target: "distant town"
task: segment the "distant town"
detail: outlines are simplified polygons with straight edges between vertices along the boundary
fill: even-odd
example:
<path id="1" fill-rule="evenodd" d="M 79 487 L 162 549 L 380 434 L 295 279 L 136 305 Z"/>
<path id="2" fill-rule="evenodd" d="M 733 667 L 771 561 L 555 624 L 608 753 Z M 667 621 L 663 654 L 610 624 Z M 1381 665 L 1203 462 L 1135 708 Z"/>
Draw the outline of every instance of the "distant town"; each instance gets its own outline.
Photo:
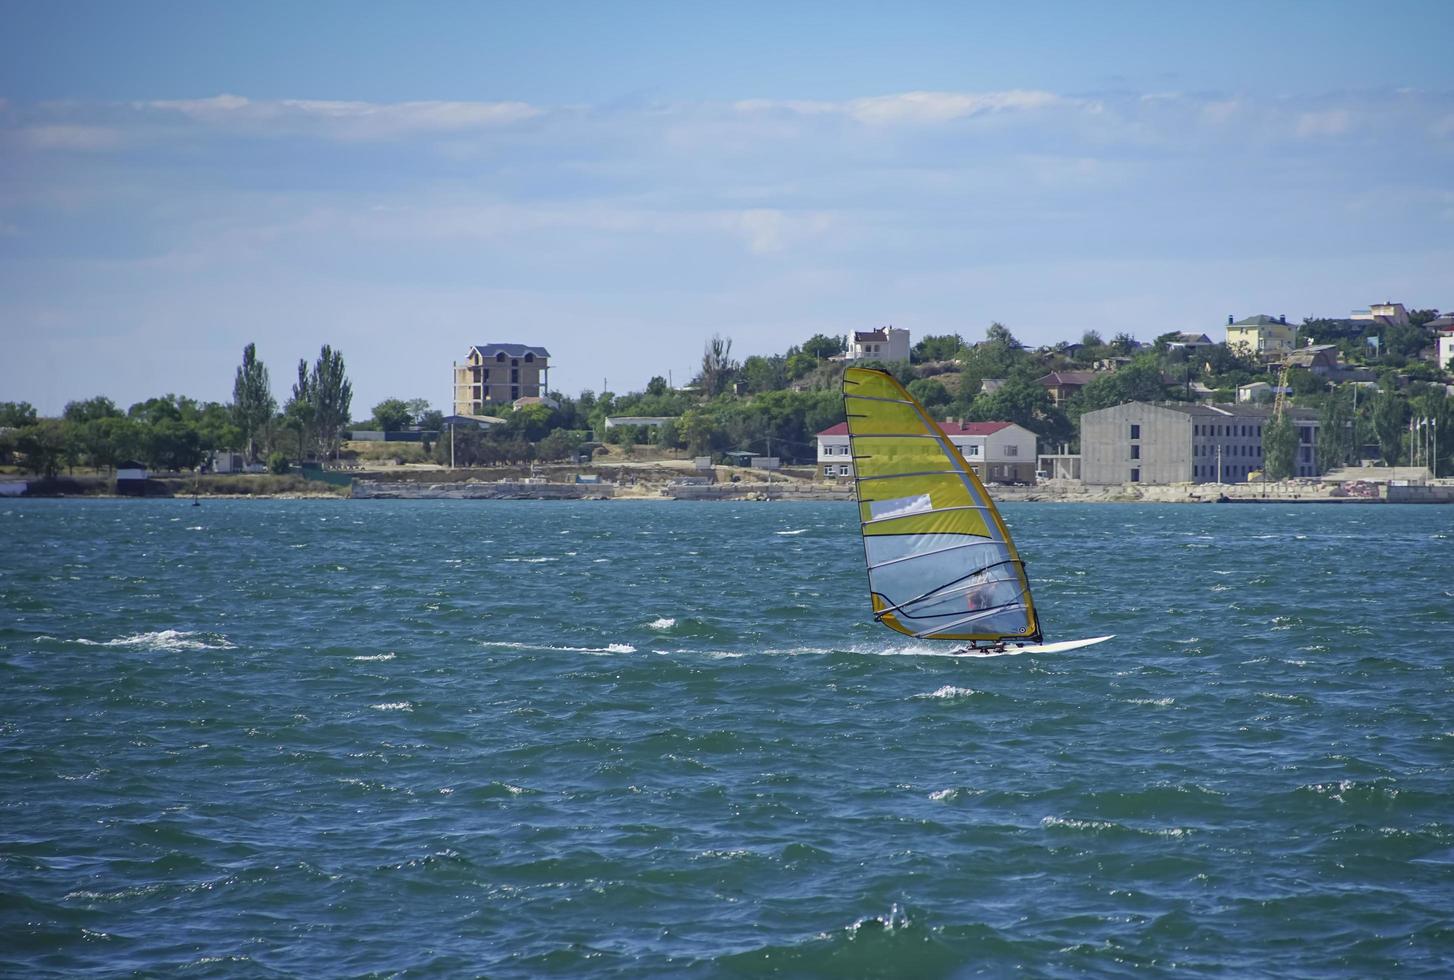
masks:
<path id="1" fill-rule="evenodd" d="M 1165 332 L 1144 341 L 1125 331 L 1107 339 L 1090 330 L 1078 338 L 1030 350 L 997 322 L 979 339 L 951 333 L 918 337 L 900 325 L 811 337 L 779 353 L 735 358 L 729 338 L 708 339 L 697 375 L 681 386 L 655 376 L 641 392 L 562 395 L 550 386 L 551 351 L 525 342 L 471 343 L 452 367 L 451 413 L 431 409 L 429 399 L 385 399 L 362 419 L 355 414 L 342 353 L 325 346 L 314 363 L 300 362 L 289 400 L 275 402 L 267 368 L 251 344 L 244 350 L 231 403 L 201 402 L 170 394 L 121 409 L 102 396 L 69 403 L 59 418 L 42 418 L 26 403 L 0 402 L 0 484 L 21 493 L 25 474 L 45 480 L 110 475 L 121 484 L 158 475 L 290 474 L 339 484 L 362 472 L 461 471 L 672 463 L 711 483 L 722 466 L 830 487 L 851 484 L 853 471 L 840 392 L 841 375 L 847 365 L 879 365 L 896 376 L 930 412 L 987 484 L 1027 486 L 1226 485 L 1297 480 L 1347 484 L 1427 483 L 1449 474 L 1454 446 L 1453 316 L 1389 301 L 1334 318 L 1307 318 L 1296 324 L 1280 314 L 1233 315 L 1205 330 Z"/>

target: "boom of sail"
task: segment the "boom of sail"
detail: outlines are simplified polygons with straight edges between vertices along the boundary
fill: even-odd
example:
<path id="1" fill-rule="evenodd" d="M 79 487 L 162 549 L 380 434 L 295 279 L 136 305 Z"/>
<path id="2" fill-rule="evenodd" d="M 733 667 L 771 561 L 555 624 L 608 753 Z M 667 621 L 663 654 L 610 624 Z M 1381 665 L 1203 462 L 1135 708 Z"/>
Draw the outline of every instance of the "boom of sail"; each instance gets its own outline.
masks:
<path id="1" fill-rule="evenodd" d="M 1005 525 L 977 474 L 925 409 L 893 376 L 879 370 L 851 367 L 844 373 L 843 388 L 874 618 L 896 631 L 919 638 L 998 643 L 1034 643 L 1042 639 L 1027 577 Z"/>

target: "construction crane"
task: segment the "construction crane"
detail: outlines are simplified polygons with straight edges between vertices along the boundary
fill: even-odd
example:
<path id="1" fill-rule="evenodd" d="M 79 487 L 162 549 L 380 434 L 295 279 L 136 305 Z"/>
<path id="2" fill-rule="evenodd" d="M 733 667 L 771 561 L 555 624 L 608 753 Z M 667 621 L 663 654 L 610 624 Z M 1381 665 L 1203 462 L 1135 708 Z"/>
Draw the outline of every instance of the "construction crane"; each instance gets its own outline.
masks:
<path id="1" fill-rule="evenodd" d="M 1286 405 L 1286 394 L 1289 384 L 1290 369 L 1292 365 L 1290 353 L 1284 353 L 1275 391 L 1273 411 L 1271 421 L 1280 421 L 1285 413 Z"/>

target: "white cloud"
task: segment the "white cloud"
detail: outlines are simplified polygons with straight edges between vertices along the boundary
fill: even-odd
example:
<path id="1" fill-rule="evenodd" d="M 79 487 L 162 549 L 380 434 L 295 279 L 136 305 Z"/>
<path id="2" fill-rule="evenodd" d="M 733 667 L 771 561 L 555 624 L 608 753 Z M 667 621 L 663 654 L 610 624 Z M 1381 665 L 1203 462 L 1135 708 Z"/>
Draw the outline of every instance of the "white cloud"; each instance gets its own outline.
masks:
<path id="1" fill-rule="evenodd" d="M 742 237 L 749 251 L 755 254 L 765 254 L 783 251 L 793 240 L 815 237 L 827 230 L 832 220 L 827 214 L 817 213 L 799 216 L 786 214 L 778 209 L 759 208 L 745 210 L 726 216 L 726 225 Z"/>
<path id="2" fill-rule="evenodd" d="M 1069 99 L 1048 92 L 1029 90 L 1009 90 L 997 92 L 971 93 L 915 91 L 836 102 L 795 100 L 749 100 L 736 103 L 735 108 L 744 113 L 769 112 L 787 112 L 805 116 L 824 115 L 843 115 L 865 124 L 876 125 L 911 123 L 929 124 L 946 122 L 986 114 L 1085 105 L 1082 101 Z"/>
<path id="3" fill-rule="evenodd" d="M 1298 119 L 1295 131 L 1299 137 L 1337 136 L 1345 134 L 1350 129 L 1351 115 L 1346 109 L 1333 109 L 1324 111 L 1303 113 Z"/>
<path id="4" fill-rule="evenodd" d="M 45 124 L 22 128 L 19 132 L 19 137 L 24 144 L 34 149 L 55 150 L 98 151 L 113 148 L 121 143 L 121 134 L 113 128 L 91 125 L 59 124 Z"/>
<path id="5" fill-rule="evenodd" d="M 139 110 L 166 113 L 177 113 L 198 122 L 220 127 L 233 126 L 257 130 L 307 131 L 313 135 L 358 140 L 385 140 L 420 134 L 460 133 L 512 124 L 542 115 L 543 110 L 523 102 L 416 101 L 392 103 L 296 99 L 255 101 L 239 96 L 225 94 L 210 98 L 193 100 L 162 100 L 133 104 Z"/>
<path id="6" fill-rule="evenodd" d="M 989 113 L 1032 110 L 1064 106 L 1072 103 L 1049 92 L 1012 90 L 1003 92 L 975 93 L 914 92 L 854 100 L 849 103 L 849 113 L 860 122 L 879 124 L 902 123 L 938 123 Z"/>

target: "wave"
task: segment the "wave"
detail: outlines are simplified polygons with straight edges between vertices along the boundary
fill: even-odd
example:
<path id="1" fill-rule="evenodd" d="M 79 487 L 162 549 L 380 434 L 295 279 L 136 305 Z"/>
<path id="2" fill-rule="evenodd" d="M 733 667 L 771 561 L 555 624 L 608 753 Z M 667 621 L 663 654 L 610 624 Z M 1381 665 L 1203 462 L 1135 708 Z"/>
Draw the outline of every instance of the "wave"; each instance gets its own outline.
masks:
<path id="1" fill-rule="evenodd" d="M 807 533 L 808 529 L 806 527 L 801 529 L 789 530 L 785 530 L 774 532 L 780 536 L 795 536 Z"/>
<path id="2" fill-rule="evenodd" d="M 955 699 L 973 696 L 979 692 L 971 688 L 945 685 L 932 692 L 914 695 L 914 699 Z"/>
<path id="3" fill-rule="evenodd" d="M 402 701 L 398 702 L 389 702 L 370 705 L 374 710 L 385 711 L 399 711 L 412 712 L 414 707 L 412 703 L 407 701 Z"/>
<path id="4" fill-rule="evenodd" d="M 556 652 L 567 652 L 593 654 L 606 654 L 610 653 L 625 654 L 637 652 L 637 647 L 627 643 L 609 643 L 603 647 L 585 647 L 529 643 L 513 641 L 479 641 L 482 646 L 523 651 Z"/>
<path id="5" fill-rule="evenodd" d="M 131 635 L 107 641 L 96 641 L 82 638 L 71 641 L 80 645 L 89 646 L 142 649 L 162 651 L 207 650 L 229 650 L 237 648 L 222 634 L 168 629 Z"/>
<path id="6" fill-rule="evenodd" d="M 672 628 L 677 623 L 676 618 L 660 617 L 647 624 L 647 628 L 657 630 L 664 630 Z"/>
<path id="7" fill-rule="evenodd" d="M 349 658 L 354 661 L 367 662 L 380 662 L 393 660 L 397 656 L 393 651 L 388 653 L 372 655 L 362 655 Z"/>

